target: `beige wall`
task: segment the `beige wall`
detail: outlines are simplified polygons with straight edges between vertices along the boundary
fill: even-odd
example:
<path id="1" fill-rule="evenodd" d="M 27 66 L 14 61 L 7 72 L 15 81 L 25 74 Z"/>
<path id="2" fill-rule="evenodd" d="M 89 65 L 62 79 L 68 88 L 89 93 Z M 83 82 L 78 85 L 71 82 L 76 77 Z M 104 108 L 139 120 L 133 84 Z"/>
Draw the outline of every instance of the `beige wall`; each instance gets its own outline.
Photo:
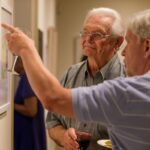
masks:
<path id="1" fill-rule="evenodd" d="M 58 0 L 57 9 L 57 24 L 59 35 L 58 59 L 58 76 L 61 77 L 65 69 L 67 69 L 70 64 L 75 63 L 73 62 L 74 54 L 74 39 L 82 28 L 82 23 L 86 14 L 89 9 L 96 7 L 110 7 L 115 9 L 120 12 L 126 22 L 128 16 L 137 11 L 149 8 L 150 4 L 150 0 Z"/>
<path id="2" fill-rule="evenodd" d="M 48 42 L 47 35 L 48 37 L 47 32 L 49 27 L 55 28 L 56 24 L 56 20 L 55 16 L 56 12 L 55 7 L 56 3 L 55 2 L 57 1 L 53 0 L 38 0 L 38 27 L 43 33 L 43 60 L 45 65 L 49 70 L 50 68 L 49 67 L 51 66 L 50 61 L 51 63 L 50 59 L 53 57 L 57 57 L 53 55 L 55 53 L 50 53 L 48 50 Z M 47 136 L 47 143 L 48 149 L 46 150 L 56 150 L 57 148 L 56 144 L 48 137 L 48 133 Z M 53 68 L 51 68 L 52 71 L 54 69 L 58 66 L 53 66 Z M 46 110 L 45 113 L 45 117 L 47 113 L 47 111 Z"/>
<path id="3" fill-rule="evenodd" d="M 6 114 L 6 115 L 1 118 L 0 119 L 0 150 L 12 150 L 12 118 L 11 120 L 12 116 L 12 111 L 11 106 L 10 106 Z"/>

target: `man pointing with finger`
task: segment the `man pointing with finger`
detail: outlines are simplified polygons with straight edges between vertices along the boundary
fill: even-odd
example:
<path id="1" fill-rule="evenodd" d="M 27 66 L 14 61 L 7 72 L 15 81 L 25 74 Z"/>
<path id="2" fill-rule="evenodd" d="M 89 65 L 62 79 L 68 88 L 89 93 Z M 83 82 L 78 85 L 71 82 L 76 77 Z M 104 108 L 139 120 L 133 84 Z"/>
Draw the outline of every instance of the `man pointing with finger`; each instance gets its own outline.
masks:
<path id="1" fill-rule="evenodd" d="M 100 122 L 104 124 L 108 127 L 110 137 L 112 141 L 114 150 L 150 150 L 150 98 L 150 51 L 150 10 L 146 10 L 135 15 L 129 24 L 126 37 L 127 41 L 127 45 L 125 49 L 123 54 L 125 57 L 125 63 L 127 68 L 127 72 L 130 76 L 134 76 L 136 77 L 123 78 L 119 78 L 114 80 L 106 81 L 103 83 L 96 86 L 89 87 L 85 87 L 73 89 L 67 89 L 63 88 L 54 76 L 44 67 L 40 58 L 32 41 L 25 35 L 20 31 L 11 26 L 7 25 L 3 25 L 4 28 L 11 32 L 15 32 L 10 34 L 7 37 L 10 50 L 17 55 L 21 56 L 28 78 L 32 87 L 45 107 L 50 111 L 53 111 L 70 117 L 74 117 L 80 120 L 92 121 L 96 121 Z"/>

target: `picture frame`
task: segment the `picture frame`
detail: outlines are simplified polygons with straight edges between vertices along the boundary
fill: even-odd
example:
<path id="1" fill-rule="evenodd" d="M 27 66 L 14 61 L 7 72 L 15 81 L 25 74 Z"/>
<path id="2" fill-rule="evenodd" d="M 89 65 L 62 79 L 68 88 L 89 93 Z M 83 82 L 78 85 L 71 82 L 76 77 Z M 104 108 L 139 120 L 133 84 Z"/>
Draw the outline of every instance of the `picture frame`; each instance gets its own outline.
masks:
<path id="1" fill-rule="evenodd" d="M 43 34 L 42 30 L 38 29 L 38 47 L 39 51 L 38 51 L 41 58 L 42 60 L 43 58 Z"/>
<path id="2" fill-rule="evenodd" d="M 1 40 L 0 45 L 1 49 L 0 47 L 0 114 L 2 114 L 7 111 L 8 108 L 10 104 L 10 80 L 11 76 L 7 71 L 12 66 L 13 58 L 12 54 L 8 51 L 7 43 L 5 39 L 5 35 L 6 31 L 5 30 L 1 28 L 0 33 Z M 4 5 L 6 4 L 1 3 L 0 12 L 1 10 L 0 20 L 2 23 L 6 23 L 11 24 L 13 23 L 13 17 L 12 10 L 9 8 Z"/>

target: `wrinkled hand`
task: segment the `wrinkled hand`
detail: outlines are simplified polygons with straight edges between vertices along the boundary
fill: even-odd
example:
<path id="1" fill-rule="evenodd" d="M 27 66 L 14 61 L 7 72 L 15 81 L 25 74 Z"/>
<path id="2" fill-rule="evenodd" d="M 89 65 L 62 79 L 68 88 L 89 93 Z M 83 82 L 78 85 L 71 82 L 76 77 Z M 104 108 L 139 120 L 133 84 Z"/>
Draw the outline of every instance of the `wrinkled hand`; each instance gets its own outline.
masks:
<path id="1" fill-rule="evenodd" d="M 64 134 L 63 140 L 64 142 L 63 141 L 64 145 L 64 148 L 67 150 L 79 150 L 79 145 L 77 141 L 77 136 L 74 128 L 70 128 L 66 130 Z"/>
<path id="2" fill-rule="evenodd" d="M 24 33 L 20 30 L 19 29 L 7 24 L 2 24 L 2 27 L 8 31 L 8 33 L 6 33 L 6 39 L 8 43 L 8 47 L 13 54 L 20 56 L 22 54 L 20 54 L 22 50 L 35 50 L 35 48 L 33 40 L 31 39 Z"/>

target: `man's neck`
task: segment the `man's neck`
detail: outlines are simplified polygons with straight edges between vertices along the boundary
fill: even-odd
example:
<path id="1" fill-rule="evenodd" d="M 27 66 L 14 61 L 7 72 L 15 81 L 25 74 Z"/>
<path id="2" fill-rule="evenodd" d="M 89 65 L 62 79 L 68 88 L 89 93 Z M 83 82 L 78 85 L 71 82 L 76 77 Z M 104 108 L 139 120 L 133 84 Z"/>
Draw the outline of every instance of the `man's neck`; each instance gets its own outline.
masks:
<path id="1" fill-rule="evenodd" d="M 88 68 L 90 73 L 92 77 L 94 77 L 97 71 L 101 69 L 107 62 L 102 62 L 102 61 L 90 58 L 88 58 Z"/>
<path id="2" fill-rule="evenodd" d="M 94 77 L 97 71 L 102 69 L 113 57 L 114 55 L 109 58 L 108 56 L 107 59 L 105 59 L 101 58 L 103 59 L 97 58 L 88 57 L 87 61 L 88 59 L 88 69 L 92 77 L 93 76 Z"/>

